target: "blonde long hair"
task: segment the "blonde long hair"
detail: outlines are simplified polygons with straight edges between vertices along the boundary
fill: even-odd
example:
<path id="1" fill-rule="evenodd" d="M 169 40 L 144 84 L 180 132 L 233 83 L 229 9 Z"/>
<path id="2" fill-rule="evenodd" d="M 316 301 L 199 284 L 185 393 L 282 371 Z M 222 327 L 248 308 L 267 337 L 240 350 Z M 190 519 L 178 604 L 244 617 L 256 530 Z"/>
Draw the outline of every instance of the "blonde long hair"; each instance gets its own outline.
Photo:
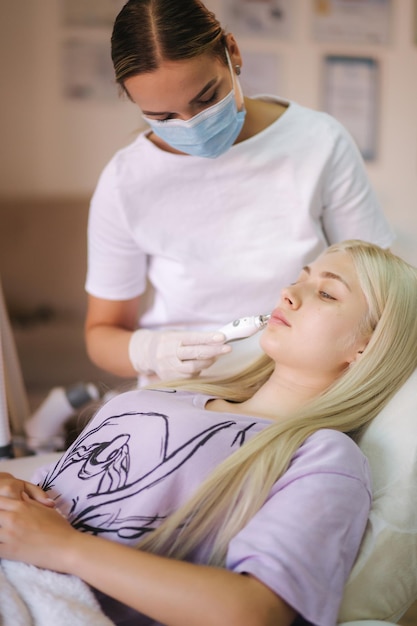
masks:
<path id="1" fill-rule="evenodd" d="M 260 432 L 217 467 L 187 503 L 174 513 L 156 530 L 140 543 L 139 548 L 185 560 L 204 541 L 210 540 L 209 564 L 223 566 L 229 542 L 248 522 L 264 503 L 273 484 L 286 471 L 295 452 L 306 439 L 319 429 L 328 428 L 347 433 L 353 437 L 373 419 L 417 367 L 417 270 L 395 255 L 374 245 L 352 239 L 330 247 L 327 252 L 346 251 L 353 260 L 361 286 L 368 304 L 368 311 L 365 323 L 372 336 L 360 360 L 324 392 L 286 420 L 274 423 Z M 170 385 L 240 402 L 250 398 L 271 375 L 274 365 L 266 355 L 243 372 L 227 379 L 204 382 L 200 380 L 178 381 Z"/>

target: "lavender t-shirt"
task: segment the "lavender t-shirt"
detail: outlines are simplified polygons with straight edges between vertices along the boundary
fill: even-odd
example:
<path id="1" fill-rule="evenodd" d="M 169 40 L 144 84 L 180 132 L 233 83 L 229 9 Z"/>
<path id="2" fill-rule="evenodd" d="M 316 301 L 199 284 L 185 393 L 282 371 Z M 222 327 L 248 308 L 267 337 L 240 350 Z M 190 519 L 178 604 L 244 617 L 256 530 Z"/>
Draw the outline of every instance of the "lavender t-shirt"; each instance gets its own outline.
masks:
<path id="1" fill-rule="evenodd" d="M 117 396 L 103 406 L 57 464 L 35 478 L 56 500 L 57 505 L 77 529 L 129 545 L 135 545 L 173 511 L 185 502 L 214 468 L 249 439 L 273 422 L 248 415 L 221 413 L 205 410 L 209 396 L 174 390 L 135 390 Z M 320 626 L 334 626 L 345 583 L 357 553 L 368 516 L 371 500 L 369 471 L 366 459 L 353 441 L 347 435 L 325 428 L 309 437 L 294 456 L 288 470 L 275 484 L 263 506 L 242 531 L 237 534 L 229 545 L 226 567 L 232 571 L 252 574 L 285 600 L 307 621 Z M 155 624 L 151 620 L 98 593 L 104 611 L 119 625 L 132 626 Z M 203 544 L 197 554 L 205 554 Z"/>

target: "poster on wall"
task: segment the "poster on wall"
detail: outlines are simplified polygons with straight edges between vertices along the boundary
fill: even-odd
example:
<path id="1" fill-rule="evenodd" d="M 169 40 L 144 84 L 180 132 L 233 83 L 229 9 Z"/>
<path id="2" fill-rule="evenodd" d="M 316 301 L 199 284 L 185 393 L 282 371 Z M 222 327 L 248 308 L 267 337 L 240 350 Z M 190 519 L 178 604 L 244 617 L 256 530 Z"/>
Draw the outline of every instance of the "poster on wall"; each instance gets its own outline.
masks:
<path id="1" fill-rule="evenodd" d="M 317 41 L 326 42 L 339 42 L 369 44 L 389 44 L 392 19 L 392 0 L 312 0 L 313 4 L 313 36 Z"/>
<path id="2" fill-rule="evenodd" d="M 63 42 L 62 55 L 62 75 L 64 96 L 68 99 L 82 101 L 93 100 L 116 101 L 118 97 L 118 89 L 115 82 L 113 66 L 111 61 L 108 41 L 98 41 L 77 37 L 69 37 Z"/>
<path id="3" fill-rule="evenodd" d="M 224 0 L 224 21 L 228 30 L 236 34 L 260 36 L 288 39 L 291 35 L 293 16 L 294 1 L 288 0 Z"/>
<path id="4" fill-rule="evenodd" d="M 76 27 L 111 27 L 117 14 L 127 0 L 62 0 L 63 22 L 65 26 Z"/>
<path id="5" fill-rule="evenodd" d="M 354 57 L 329 55 L 324 58 L 324 77 L 323 106 L 324 110 L 340 121 L 350 133 L 357 144 L 365 160 L 370 161 L 375 160 L 377 156 L 378 89 L 378 78 L 379 68 L 378 61 L 369 57 Z"/>

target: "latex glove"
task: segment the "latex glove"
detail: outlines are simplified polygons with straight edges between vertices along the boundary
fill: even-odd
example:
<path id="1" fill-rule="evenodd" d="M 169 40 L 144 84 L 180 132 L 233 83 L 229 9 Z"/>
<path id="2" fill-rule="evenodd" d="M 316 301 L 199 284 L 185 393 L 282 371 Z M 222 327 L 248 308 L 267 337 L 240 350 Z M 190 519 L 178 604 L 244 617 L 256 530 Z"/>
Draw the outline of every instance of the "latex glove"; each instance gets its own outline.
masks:
<path id="1" fill-rule="evenodd" d="M 215 332 L 171 331 L 153 331 L 145 329 L 139 329 L 133 333 L 129 343 L 129 358 L 135 370 L 139 373 L 148 375 L 155 374 L 162 380 L 190 377 L 196 375 L 214 363 L 217 357 L 231 351 L 231 347 L 224 344 L 226 338 L 223 333 Z"/>

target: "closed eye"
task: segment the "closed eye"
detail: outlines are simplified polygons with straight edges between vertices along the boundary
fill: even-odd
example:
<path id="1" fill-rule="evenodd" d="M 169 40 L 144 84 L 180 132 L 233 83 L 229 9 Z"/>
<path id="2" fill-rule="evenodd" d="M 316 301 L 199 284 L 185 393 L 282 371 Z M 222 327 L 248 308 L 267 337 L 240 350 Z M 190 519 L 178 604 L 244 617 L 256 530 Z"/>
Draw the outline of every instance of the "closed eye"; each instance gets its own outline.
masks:
<path id="1" fill-rule="evenodd" d="M 196 104 L 203 107 L 204 108 L 217 101 L 218 99 L 219 90 L 217 88 L 212 95 L 206 100 L 202 100 L 202 99 L 195 101 L 195 105 Z M 166 117 L 162 118 L 155 118 L 155 122 L 159 123 L 163 123 L 175 118 L 175 114 L 168 114 Z"/>
<path id="2" fill-rule="evenodd" d="M 159 115 L 157 114 L 143 114 L 153 122 L 160 123 L 162 123 L 175 118 L 175 114 L 171 113 L 167 113 L 164 117 L 154 117 L 154 115 Z M 163 114 L 158 114 L 161 115 Z"/>
<path id="3" fill-rule="evenodd" d="M 328 293 L 324 291 L 319 291 L 320 296 L 325 299 L 336 300 L 336 298 L 332 296 Z"/>
<path id="4" fill-rule="evenodd" d="M 199 104 L 204 105 L 208 105 L 214 102 L 218 99 L 218 94 L 219 92 L 217 88 L 209 98 L 205 100 L 201 99 L 196 102 Z"/>

